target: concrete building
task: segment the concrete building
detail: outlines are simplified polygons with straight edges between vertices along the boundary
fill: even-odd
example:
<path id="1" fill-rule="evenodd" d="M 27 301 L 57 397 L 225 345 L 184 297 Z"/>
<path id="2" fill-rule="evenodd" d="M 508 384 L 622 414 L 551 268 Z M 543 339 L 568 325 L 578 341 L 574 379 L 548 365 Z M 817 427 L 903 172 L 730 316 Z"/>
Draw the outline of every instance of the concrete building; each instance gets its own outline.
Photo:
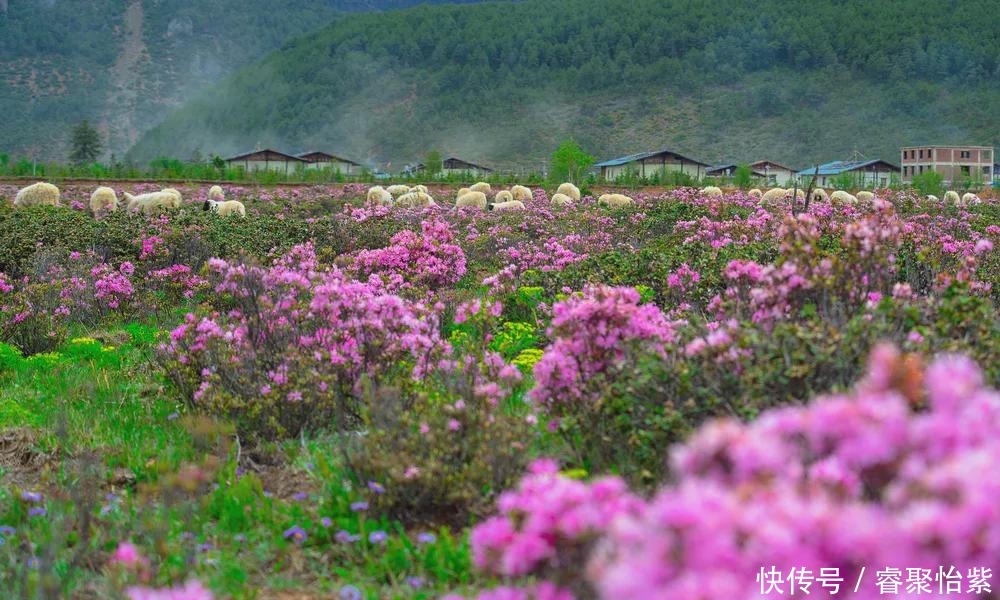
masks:
<path id="1" fill-rule="evenodd" d="M 226 159 L 227 166 L 234 168 L 242 168 L 248 172 L 257 171 L 274 171 L 292 175 L 298 168 L 307 168 L 308 162 L 301 158 L 270 149 L 263 149 L 239 155 Z"/>
<path id="2" fill-rule="evenodd" d="M 338 171 L 347 175 L 359 174 L 362 169 L 362 165 L 351 160 L 323 152 L 315 151 L 297 155 L 307 162 L 306 168 L 311 169 L 329 169 L 332 171 Z"/>
<path id="3" fill-rule="evenodd" d="M 479 165 L 454 157 L 448 157 L 442 163 L 443 167 L 442 170 L 445 175 L 458 175 L 467 174 L 478 177 L 487 175 L 493 172 L 492 168 Z"/>
<path id="4" fill-rule="evenodd" d="M 935 171 L 940 174 L 947 185 L 969 179 L 989 184 L 994 178 L 994 148 L 986 146 L 914 146 L 901 148 L 902 168 L 902 182 L 907 183 L 911 182 L 914 176 L 929 171 Z"/>
<path id="5" fill-rule="evenodd" d="M 816 167 L 808 168 L 800 171 L 796 174 L 800 185 L 806 186 L 815 174 L 817 178 L 815 185 L 822 187 L 833 187 L 835 181 L 843 180 L 845 175 L 850 176 L 851 180 L 851 187 L 863 188 L 868 187 L 885 187 L 890 184 L 893 176 L 900 174 L 900 168 L 886 161 L 877 159 L 873 160 L 836 161 L 819 165 L 818 172 Z"/>
<path id="6" fill-rule="evenodd" d="M 663 173 L 674 172 L 683 173 L 700 180 L 711 166 L 707 164 L 681 155 L 668 149 L 659 151 L 640 153 L 608 160 L 594 165 L 599 171 L 600 178 L 605 181 L 613 181 L 626 174 L 632 174 L 639 177 L 652 177 Z"/>
<path id="7" fill-rule="evenodd" d="M 796 170 L 769 160 L 761 160 L 750 164 L 750 166 L 753 170 L 764 174 L 763 179 L 764 185 L 775 187 L 788 187 L 796 177 Z"/>

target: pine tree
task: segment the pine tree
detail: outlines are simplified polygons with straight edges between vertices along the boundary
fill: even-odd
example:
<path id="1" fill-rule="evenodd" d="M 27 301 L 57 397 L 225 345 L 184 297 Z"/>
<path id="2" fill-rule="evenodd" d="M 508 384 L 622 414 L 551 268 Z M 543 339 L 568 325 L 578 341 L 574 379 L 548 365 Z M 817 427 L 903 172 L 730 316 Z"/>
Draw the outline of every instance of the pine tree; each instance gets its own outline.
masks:
<path id="1" fill-rule="evenodd" d="M 71 149 L 70 160 L 75 164 L 82 164 L 96 161 L 101 151 L 102 146 L 99 132 L 85 119 L 73 129 L 71 137 Z"/>

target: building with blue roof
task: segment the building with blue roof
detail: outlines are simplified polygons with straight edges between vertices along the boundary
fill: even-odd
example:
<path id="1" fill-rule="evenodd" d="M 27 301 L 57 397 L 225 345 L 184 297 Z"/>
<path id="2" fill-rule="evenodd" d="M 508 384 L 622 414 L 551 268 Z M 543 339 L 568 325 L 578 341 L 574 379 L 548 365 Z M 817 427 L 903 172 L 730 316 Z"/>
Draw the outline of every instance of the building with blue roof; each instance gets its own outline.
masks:
<path id="1" fill-rule="evenodd" d="M 900 172 L 900 167 L 880 159 L 869 160 L 834 161 L 798 171 L 796 175 L 802 185 L 807 185 L 815 174 L 816 178 L 815 185 L 821 187 L 830 187 L 835 179 L 839 179 L 848 174 L 852 179 L 852 185 L 858 187 L 888 187 L 894 175 L 898 176 Z"/>
<path id="2" fill-rule="evenodd" d="M 607 160 L 593 165 L 599 169 L 600 179 L 607 181 L 613 181 L 623 175 L 630 174 L 641 177 L 651 177 L 670 172 L 677 172 L 686 174 L 696 179 L 700 179 L 711 166 L 706 163 L 684 156 L 670 150 L 661 150 L 652 152 L 644 152 Z"/>

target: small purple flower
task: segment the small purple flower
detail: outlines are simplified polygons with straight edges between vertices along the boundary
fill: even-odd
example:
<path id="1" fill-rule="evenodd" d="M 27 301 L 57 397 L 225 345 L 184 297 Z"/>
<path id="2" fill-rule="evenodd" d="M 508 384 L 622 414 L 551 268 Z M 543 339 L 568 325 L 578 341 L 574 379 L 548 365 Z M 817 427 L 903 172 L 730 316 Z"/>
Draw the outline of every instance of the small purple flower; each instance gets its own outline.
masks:
<path id="1" fill-rule="evenodd" d="M 196 545 L 196 552 L 201 553 L 207 552 L 213 548 L 213 545 L 209 542 L 204 543 Z"/>
<path id="2" fill-rule="evenodd" d="M 378 530 L 370 533 L 368 537 L 368 541 L 373 544 L 382 544 L 388 539 L 388 535 L 384 531 Z"/>
<path id="3" fill-rule="evenodd" d="M 406 578 L 406 583 L 415 589 L 419 589 L 423 586 L 424 582 L 423 578 L 415 576 L 411 576 Z"/>
<path id="4" fill-rule="evenodd" d="M 376 482 L 370 481 L 366 484 L 369 490 L 376 494 L 384 494 L 386 490 L 382 485 Z"/>
<path id="5" fill-rule="evenodd" d="M 28 516 L 44 516 L 48 513 L 44 507 L 32 507 L 28 512 Z"/>
<path id="6" fill-rule="evenodd" d="M 234 541 L 241 544 L 246 541 L 246 535 L 241 533 L 234 536 Z"/>
<path id="7" fill-rule="evenodd" d="M 340 530 L 335 534 L 334 539 L 339 543 L 345 544 L 352 543 L 356 542 L 360 540 L 360 535 L 355 534 L 351 534 L 344 530 Z"/>
<path id="8" fill-rule="evenodd" d="M 346 585 L 338 592 L 338 600 L 363 600 L 364 596 L 362 592 L 356 587 L 352 585 Z"/>
<path id="9" fill-rule="evenodd" d="M 328 528 L 332 526 L 332 520 L 328 517 L 322 517 L 320 521 L 321 524 L 324 528 Z"/>
<path id="10" fill-rule="evenodd" d="M 295 525 L 284 531 L 283 536 L 286 539 L 291 539 L 297 543 L 300 543 L 306 539 L 307 539 L 308 535 L 304 529 L 297 525 Z"/>
<path id="11" fill-rule="evenodd" d="M 37 557 L 32 556 L 27 559 L 26 565 L 29 569 L 34 570 L 38 569 L 40 562 Z"/>
<path id="12" fill-rule="evenodd" d="M 179 418 L 179 413 L 177 412 L 173 412 L 167 416 L 167 420 L 171 421 L 175 420 Z"/>
<path id="13" fill-rule="evenodd" d="M 0 536 L 9 537 L 14 535 L 16 530 L 10 526 L 4 525 L 0 527 Z"/>
<path id="14" fill-rule="evenodd" d="M 40 503 L 42 500 L 42 494 L 35 492 L 24 491 L 21 495 L 21 499 L 26 502 L 36 503 Z"/>
<path id="15" fill-rule="evenodd" d="M 304 492 L 299 492 L 293 495 L 293 500 L 298 501 L 303 501 L 307 499 L 308 498 L 308 494 Z"/>
<path id="16" fill-rule="evenodd" d="M 432 544 L 436 542 L 436 537 L 433 533 L 427 532 L 423 532 L 417 535 L 417 542 L 420 544 Z"/>
<path id="17" fill-rule="evenodd" d="M 368 510 L 369 506 L 368 502 L 363 501 L 359 501 L 351 504 L 349 509 L 354 512 L 360 512 Z"/>

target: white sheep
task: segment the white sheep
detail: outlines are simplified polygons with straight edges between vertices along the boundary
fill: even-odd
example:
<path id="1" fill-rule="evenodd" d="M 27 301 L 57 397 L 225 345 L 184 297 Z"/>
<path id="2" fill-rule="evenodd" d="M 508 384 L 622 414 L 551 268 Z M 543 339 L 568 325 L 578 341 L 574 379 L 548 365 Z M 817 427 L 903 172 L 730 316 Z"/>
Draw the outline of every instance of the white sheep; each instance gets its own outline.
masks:
<path id="1" fill-rule="evenodd" d="M 929 201 L 936 202 L 940 202 L 940 199 L 935 195 L 931 194 L 925 198 Z"/>
<path id="2" fill-rule="evenodd" d="M 462 187 L 464 188 L 460 188 L 456 194 L 456 198 L 460 197 L 471 192 L 472 191 L 471 189 L 467 187 Z"/>
<path id="3" fill-rule="evenodd" d="M 475 191 L 483 193 L 490 196 L 492 190 L 490 184 L 485 182 L 478 182 L 471 186 L 470 187 L 470 191 Z"/>
<path id="4" fill-rule="evenodd" d="M 858 201 L 871 202 L 874 198 L 874 194 L 869 191 L 859 191 L 856 196 Z"/>
<path id="5" fill-rule="evenodd" d="M 835 190 L 830 196 L 830 201 L 833 203 L 837 203 L 854 204 L 857 202 L 857 198 L 849 193 L 845 191 L 841 190 Z"/>
<path id="6" fill-rule="evenodd" d="M 410 193 L 410 187 L 405 185 L 397 184 L 385 188 L 394 198 L 398 198 L 403 195 Z"/>
<path id="7" fill-rule="evenodd" d="M 533 199 L 533 192 L 527 187 L 519 185 L 515 185 L 510 189 L 513 199 L 525 202 L 529 201 Z"/>
<path id="8" fill-rule="evenodd" d="M 763 194 L 760 199 L 761 203 L 766 204 L 770 204 L 785 198 L 786 190 L 782 188 L 773 188 L 764 193 Z"/>
<path id="9" fill-rule="evenodd" d="M 418 185 L 411 187 L 409 191 L 412 192 L 421 192 L 426 194 L 428 193 L 428 189 L 426 186 L 422 185 Z"/>
<path id="10" fill-rule="evenodd" d="M 180 191 L 174 188 L 165 188 L 161 190 L 162 193 L 166 193 L 174 195 L 177 199 L 177 207 L 179 207 L 183 201 L 183 199 Z"/>
<path id="11" fill-rule="evenodd" d="M 220 202 L 225 200 L 224 192 L 220 185 L 213 185 L 210 189 L 208 193 L 208 198 L 215 201 Z"/>
<path id="12" fill-rule="evenodd" d="M 800 188 L 790 188 L 785 190 L 784 198 L 791 200 L 793 191 L 797 200 L 804 201 L 805 197 L 805 191 Z"/>
<path id="13" fill-rule="evenodd" d="M 822 188 L 815 188 L 812 192 L 811 197 L 811 201 L 816 202 L 829 202 L 829 196 L 826 191 Z"/>
<path id="14" fill-rule="evenodd" d="M 501 190 L 495 195 L 494 200 L 495 203 L 509 202 L 515 200 L 511 192 L 506 190 Z"/>
<path id="15" fill-rule="evenodd" d="M 957 192 L 948 190 L 944 196 L 944 203 L 956 205 L 960 203 L 960 198 Z"/>
<path id="16" fill-rule="evenodd" d="M 378 204 L 384 206 L 393 206 L 393 195 L 381 186 L 372 186 L 367 193 L 367 202 L 371 204 Z"/>
<path id="17" fill-rule="evenodd" d="M 216 201 L 208 198 L 203 205 L 203 210 L 208 211 L 214 211 L 221 216 L 226 217 L 234 214 L 241 217 L 246 217 L 246 211 L 242 202 L 233 200 L 229 201 Z"/>
<path id="18" fill-rule="evenodd" d="M 486 195 L 481 192 L 474 192 L 470 191 L 458 196 L 455 203 L 456 208 L 469 207 L 477 207 L 483 210 L 487 210 L 488 202 Z"/>
<path id="19" fill-rule="evenodd" d="M 551 206 L 564 207 L 572 206 L 574 202 L 571 197 L 561 193 L 556 193 L 551 197 L 550 202 Z"/>
<path id="20" fill-rule="evenodd" d="M 705 195 L 711 197 L 723 197 L 723 192 L 719 187 L 713 186 L 706 186 L 700 191 Z"/>
<path id="21" fill-rule="evenodd" d="M 408 208 L 436 206 L 436 202 L 434 200 L 429 194 L 421 192 L 411 192 L 400 196 L 395 201 L 396 206 Z"/>
<path id="22" fill-rule="evenodd" d="M 556 191 L 557 194 L 563 194 L 571 198 L 575 202 L 579 202 L 581 197 L 579 188 L 572 183 L 566 182 L 559 186 Z"/>
<path id="23" fill-rule="evenodd" d="M 93 214 L 97 215 L 102 212 L 111 212 L 117 210 L 119 203 L 117 195 L 115 191 L 108 187 L 100 186 L 92 193 L 90 201 L 90 208 Z"/>
<path id="24" fill-rule="evenodd" d="M 620 194 L 604 194 L 599 197 L 598 204 L 612 209 L 618 209 L 634 205 L 635 203 L 633 199 L 627 196 Z"/>
<path id="25" fill-rule="evenodd" d="M 963 206 L 973 205 L 977 205 L 981 203 L 981 199 L 977 195 L 970 192 L 966 192 L 961 198 Z"/>
<path id="26" fill-rule="evenodd" d="M 50 183 L 40 182 L 28 186 L 20 190 L 16 195 L 14 202 L 14 207 L 25 207 L 46 205 L 53 206 L 59 206 L 60 192 L 58 188 Z"/>
<path id="27" fill-rule="evenodd" d="M 763 195 L 763 193 L 760 189 L 756 188 L 753 189 L 751 189 L 748 193 L 749 198 L 756 198 L 754 199 L 760 200 Z"/>
<path id="28" fill-rule="evenodd" d="M 525 210 L 526 208 L 523 202 L 516 200 L 511 200 L 507 201 L 490 203 L 488 207 L 489 210 L 498 212 L 502 211 Z"/>
<path id="29" fill-rule="evenodd" d="M 176 209 L 180 207 L 181 200 L 179 194 L 174 190 L 164 190 L 159 192 L 155 192 L 134 196 L 127 192 L 123 193 L 128 210 L 139 210 L 145 214 L 149 214 L 159 209 Z"/>

